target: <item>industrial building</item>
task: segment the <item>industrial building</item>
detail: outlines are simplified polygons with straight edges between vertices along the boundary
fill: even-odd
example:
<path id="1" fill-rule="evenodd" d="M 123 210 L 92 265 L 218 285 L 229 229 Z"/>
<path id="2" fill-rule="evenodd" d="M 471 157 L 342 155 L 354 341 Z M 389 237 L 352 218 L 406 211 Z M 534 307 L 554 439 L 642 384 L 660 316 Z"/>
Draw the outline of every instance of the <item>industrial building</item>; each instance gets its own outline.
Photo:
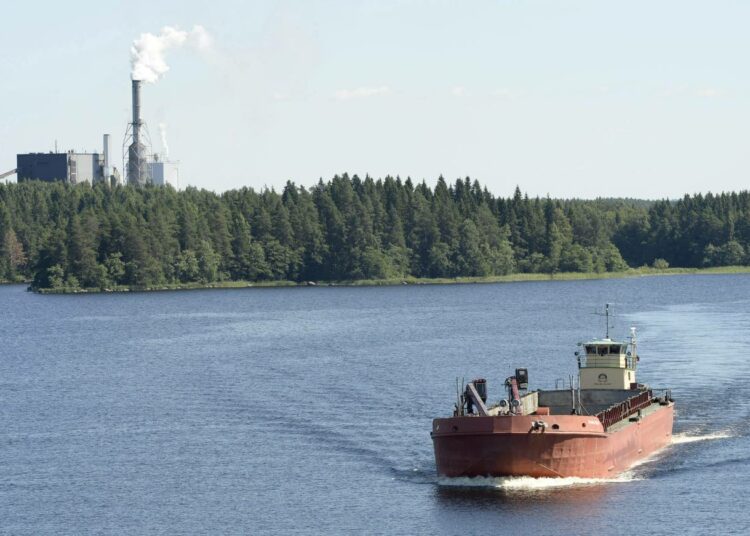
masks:
<path id="1" fill-rule="evenodd" d="M 151 144 L 145 122 L 141 119 L 141 98 L 142 80 L 131 80 L 132 106 L 132 121 L 127 128 L 123 147 L 127 146 L 127 164 L 123 163 L 127 173 L 127 181 L 129 185 L 142 186 L 148 184 L 163 186 L 170 185 L 177 188 L 179 176 L 178 163 L 164 158 L 155 153 L 151 153 Z M 123 153 L 123 162 L 126 157 Z"/>
<path id="2" fill-rule="evenodd" d="M 177 189 L 179 185 L 179 174 L 178 163 L 160 158 L 159 154 L 154 154 L 151 160 L 148 164 L 149 168 L 149 173 L 152 184 L 162 186 L 170 185 Z"/>
<path id="3" fill-rule="evenodd" d="M 70 153 L 31 153 L 27 154 L 18 154 L 16 171 L 19 182 L 30 180 L 39 180 L 47 182 L 62 181 L 69 182 L 71 175 L 71 166 L 73 169 L 73 176 L 77 178 L 78 155 Z"/>
<path id="4" fill-rule="evenodd" d="M 103 152 L 85 153 L 70 151 L 62 153 L 58 152 L 17 154 L 17 166 L 15 172 L 19 182 L 34 180 L 49 182 L 59 181 L 71 184 L 79 184 L 83 183 L 94 184 L 106 180 L 117 182 L 119 178 L 119 172 L 109 164 L 109 135 L 105 134 L 103 138 Z"/>
<path id="5" fill-rule="evenodd" d="M 104 157 L 98 153 L 76 153 L 71 151 L 66 153 L 40 153 L 18 154 L 16 172 L 18 181 L 38 180 L 48 182 L 61 181 L 73 184 L 87 183 L 93 184 L 104 180 Z"/>
<path id="6" fill-rule="evenodd" d="M 40 152 L 17 154 L 17 168 L 0 174 L 0 180 L 16 174 L 18 182 L 35 180 L 49 182 L 59 181 L 73 184 L 106 182 L 113 185 L 121 183 L 120 172 L 112 165 L 109 134 L 103 136 L 103 151 L 90 153 L 73 151 L 63 152 Z M 179 171 L 177 162 L 169 160 L 151 152 L 151 146 L 145 122 L 141 118 L 141 80 L 131 80 L 132 100 L 132 122 L 128 124 L 123 145 L 123 164 L 122 169 L 126 170 L 126 180 L 129 185 L 142 186 L 153 184 L 163 186 L 170 185 L 176 188 L 179 186 Z"/>

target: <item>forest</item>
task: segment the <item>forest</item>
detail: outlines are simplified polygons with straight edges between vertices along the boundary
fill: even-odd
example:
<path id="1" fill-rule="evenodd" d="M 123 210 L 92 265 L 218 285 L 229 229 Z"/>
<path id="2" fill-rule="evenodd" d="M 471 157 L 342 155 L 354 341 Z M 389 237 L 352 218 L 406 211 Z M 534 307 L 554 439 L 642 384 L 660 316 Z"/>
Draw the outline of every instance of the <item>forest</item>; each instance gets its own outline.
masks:
<path id="1" fill-rule="evenodd" d="M 502 275 L 515 273 L 616 272 L 646 265 L 657 268 L 744 265 L 750 263 L 750 192 L 696 195 L 676 200 L 647 201 L 631 199 L 563 200 L 525 196 L 518 187 L 511 198 L 496 197 L 469 177 L 450 183 L 440 177 L 433 188 L 422 182 L 390 177 L 378 180 L 344 174 L 307 188 L 288 182 L 281 192 L 246 188 L 217 193 L 190 187 L 179 192 L 170 187 L 136 187 L 32 182 L 0 185 L 0 281 L 30 281 L 33 289 L 73 289 L 146 288 L 169 284 L 232 281 L 348 281 L 365 279 L 442 278 Z"/>

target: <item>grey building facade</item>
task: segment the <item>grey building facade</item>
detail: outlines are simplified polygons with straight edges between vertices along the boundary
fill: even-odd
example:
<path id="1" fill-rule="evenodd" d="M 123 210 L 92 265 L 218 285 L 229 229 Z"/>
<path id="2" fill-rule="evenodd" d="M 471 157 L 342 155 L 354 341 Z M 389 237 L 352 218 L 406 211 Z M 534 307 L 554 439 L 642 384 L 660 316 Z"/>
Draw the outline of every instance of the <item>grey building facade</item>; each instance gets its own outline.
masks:
<path id="1" fill-rule="evenodd" d="M 19 182 L 29 180 L 39 180 L 48 182 L 59 181 L 66 181 L 68 177 L 68 167 L 67 154 L 63 153 L 33 153 L 29 154 L 17 154 L 17 176 Z"/>
<path id="2" fill-rule="evenodd" d="M 155 154 L 153 160 L 148 163 L 151 183 L 155 185 L 162 186 L 170 185 L 177 189 L 179 182 L 179 170 L 177 162 L 159 159 Z"/>
<path id="3" fill-rule="evenodd" d="M 105 167 L 104 156 L 98 153 L 79 153 L 69 152 L 67 153 L 33 153 L 17 155 L 17 177 L 19 182 L 31 180 L 37 180 L 49 182 L 61 181 L 73 184 L 87 183 L 92 184 L 104 179 Z"/>

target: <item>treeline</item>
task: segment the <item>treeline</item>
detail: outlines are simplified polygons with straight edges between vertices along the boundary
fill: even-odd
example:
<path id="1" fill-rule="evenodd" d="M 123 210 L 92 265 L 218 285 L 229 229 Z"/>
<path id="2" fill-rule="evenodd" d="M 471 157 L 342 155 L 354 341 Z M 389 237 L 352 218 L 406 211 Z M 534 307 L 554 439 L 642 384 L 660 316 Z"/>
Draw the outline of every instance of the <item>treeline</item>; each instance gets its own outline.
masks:
<path id="1" fill-rule="evenodd" d="M 497 198 L 469 178 L 449 184 L 441 177 L 435 186 L 390 177 L 380 180 L 342 175 L 308 189 L 288 182 L 282 192 L 244 188 L 220 194 L 194 189 L 111 187 L 30 182 L 0 186 L 0 280 L 31 280 L 33 288 L 107 288 L 116 286 L 151 287 L 164 284 L 240 280 L 326 281 L 418 277 L 490 276 L 521 272 L 604 272 L 644 265 L 694 267 L 747 264 L 750 247 L 750 196 L 749 192 L 687 197 L 679 201 L 597 200 L 557 200 L 524 196 L 517 187 L 513 198 Z"/>

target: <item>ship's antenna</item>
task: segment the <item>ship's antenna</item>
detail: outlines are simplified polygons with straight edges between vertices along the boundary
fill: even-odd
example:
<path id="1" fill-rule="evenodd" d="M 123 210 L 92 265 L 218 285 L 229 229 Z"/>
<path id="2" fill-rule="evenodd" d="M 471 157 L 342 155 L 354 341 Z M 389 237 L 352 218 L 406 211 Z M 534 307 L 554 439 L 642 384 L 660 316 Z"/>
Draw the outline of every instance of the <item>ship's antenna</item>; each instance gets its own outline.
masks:
<path id="1" fill-rule="evenodd" d="M 614 321 L 610 325 L 610 316 L 614 319 L 614 309 L 611 303 L 605 303 L 605 309 L 604 313 L 595 312 L 597 313 L 594 313 L 600 316 L 605 316 L 606 330 L 606 338 L 609 339 L 610 328 L 614 329 Z"/>
<path id="2" fill-rule="evenodd" d="M 605 305 L 605 310 L 606 320 L 605 318 L 606 324 L 606 338 L 609 339 L 609 333 L 610 325 L 609 320 L 610 304 L 608 303 L 606 304 Z"/>

